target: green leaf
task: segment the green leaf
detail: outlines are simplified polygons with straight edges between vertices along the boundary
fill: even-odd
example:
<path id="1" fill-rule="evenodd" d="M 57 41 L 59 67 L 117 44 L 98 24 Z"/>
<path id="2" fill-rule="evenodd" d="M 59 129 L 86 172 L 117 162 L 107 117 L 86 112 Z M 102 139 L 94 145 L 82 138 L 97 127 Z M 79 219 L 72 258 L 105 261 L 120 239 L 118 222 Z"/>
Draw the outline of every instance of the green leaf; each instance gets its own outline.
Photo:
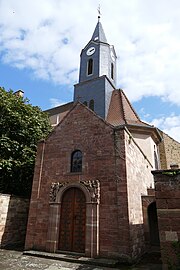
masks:
<path id="1" fill-rule="evenodd" d="M 32 183 L 35 160 L 37 145 L 38 141 L 47 136 L 51 130 L 49 119 L 47 114 L 43 112 L 38 106 L 32 106 L 26 98 L 19 97 L 15 96 L 12 90 L 8 91 L 0 87 L 0 192 L 18 195 L 30 196 Z"/>

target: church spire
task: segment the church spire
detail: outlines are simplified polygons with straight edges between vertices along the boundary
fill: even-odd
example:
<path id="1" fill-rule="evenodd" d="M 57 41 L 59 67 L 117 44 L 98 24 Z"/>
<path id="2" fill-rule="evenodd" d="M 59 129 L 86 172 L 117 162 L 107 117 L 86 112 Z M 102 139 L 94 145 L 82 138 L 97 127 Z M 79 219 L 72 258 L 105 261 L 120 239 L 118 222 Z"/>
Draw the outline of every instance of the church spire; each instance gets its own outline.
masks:
<path id="1" fill-rule="evenodd" d="M 96 26 L 93 34 L 91 40 L 96 42 L 100 42 L 107 43 L 107 41 L 102 25 L 100 21 L 100 16 L 98 16 L 98 22 Z"/>
<path id="2" fill-rule="evenodd" d="M 116 56 L 115 52 L 114 47 L 109 45 L 106 38 L 102 25 L 100 21 L 100 14 L 99 12 L 98 21 L 91 39 L 81 52 L 80 58 L 81 58 L 80 62 L 79 83 L 75 85 L 74 94 L 74 101 L 79 100 L 94 110 L 97 114 L 105 119 L 107 115 L 108 110 L 112 92 L 116 87 Z"/>

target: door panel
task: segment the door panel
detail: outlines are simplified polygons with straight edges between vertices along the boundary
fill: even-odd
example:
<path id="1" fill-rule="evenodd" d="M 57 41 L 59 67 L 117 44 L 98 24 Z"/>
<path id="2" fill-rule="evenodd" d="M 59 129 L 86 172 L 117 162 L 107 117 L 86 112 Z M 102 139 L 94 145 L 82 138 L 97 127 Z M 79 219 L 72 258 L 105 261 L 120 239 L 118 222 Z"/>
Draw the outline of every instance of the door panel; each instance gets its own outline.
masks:
<path id="1" fill-rule="evenodd" d="M 86 208 L 86 202 L 84 194 L 80 189 L 76 188 L 70 188 L 64 193 L 62 201 L 61 212 L 61 218 L 59 244 L 59 249 L 62 250 L 67 251 L 78 252 L 83 253 L 85 250 L 85 230 Z"/>

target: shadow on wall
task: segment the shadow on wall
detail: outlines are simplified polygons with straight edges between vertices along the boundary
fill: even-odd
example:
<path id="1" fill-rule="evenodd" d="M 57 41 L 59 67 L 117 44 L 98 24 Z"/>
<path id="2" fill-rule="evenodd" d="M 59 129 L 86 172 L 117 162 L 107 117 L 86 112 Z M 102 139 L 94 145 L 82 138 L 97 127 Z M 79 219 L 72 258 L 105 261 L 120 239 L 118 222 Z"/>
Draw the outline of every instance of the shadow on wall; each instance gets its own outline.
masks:
<path id="1" fill-rule="evenodd" d="M 158 223 L 157 213 L 156 202 L 152 202 L 148 207 L 148 218 L 149 224 L 150 238 L 150 242 L 151 246 L 160 246 L 159 234 Z"/>
<path id="2" fill-rule="evenodd" d="M 22 198 L 10 195 L 2 194 L 0 194 L 0 246 L 1 248 L 10 249 L 23 249 L 25 241 L 26 232 L 28 216 L 29 208 L 29 199 Z"/>

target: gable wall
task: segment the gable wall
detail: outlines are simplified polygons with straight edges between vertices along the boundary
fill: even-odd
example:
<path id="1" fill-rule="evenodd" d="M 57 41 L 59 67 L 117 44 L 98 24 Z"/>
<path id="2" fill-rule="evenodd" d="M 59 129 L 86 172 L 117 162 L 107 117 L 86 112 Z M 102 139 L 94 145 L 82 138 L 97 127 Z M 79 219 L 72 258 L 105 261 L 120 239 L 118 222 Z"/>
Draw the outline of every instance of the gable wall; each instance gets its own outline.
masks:
<path id="1" fill-rule="evenodd" d="M 100 195 L 99 218 L 99 226 L 100 230 L 99 237 L 99 252 L 100 256 L 117 257 L 121 251 L 128 254 L 129 242 L 127 241 L 129 233 L 128 229 L 126 180 L 125 175 L 123 181 L 120 185 L 119 193 L 117 195 L 116 167 L 114 147 L 114 130 L 82 105 L 78 104 L 53 131 L 47 141 L 39 145 L 36 161 L 29 218 L 26 241 L 26 249 L 30 249 L 47 250 L 47 237 L 50 208 L 49 201 L 49 195 L 52 182 L 69 183 L 76 183 L 80 181 L 96 180 L 100 180 Z M 80 149 L 83 154 L 83 172 L 80 174 L 70 172 L 70 165 L 71 153 L 76 149 Z M 123 176 L 122 168 L 125 169 L 124 162 L 124 158 L 117 159 L 117 163 L 121 165 L 121 175 Z M 118 228 L 118 222 L 122 218 L 121 227 L 122 228 Z M 124 136 L 122 131 L 119 138 L 123 140 Z M 121 148 L 124 149 L 124 143 L 122 143 Z M 125 154 L 123 150 L 121 155 Z M 119 211 L 119 217 L 116 215 Z"/>
<path id="2" fill-rule="evenodd" d="M 153 166 L 155 165 L 154 158 L 154 148 L 158 157 L 157 149 L 156 145 L 152 138 L 148 135 L 144 134 L 138 134 L 132 133 L 135 140 L 141 148 Z"/>

